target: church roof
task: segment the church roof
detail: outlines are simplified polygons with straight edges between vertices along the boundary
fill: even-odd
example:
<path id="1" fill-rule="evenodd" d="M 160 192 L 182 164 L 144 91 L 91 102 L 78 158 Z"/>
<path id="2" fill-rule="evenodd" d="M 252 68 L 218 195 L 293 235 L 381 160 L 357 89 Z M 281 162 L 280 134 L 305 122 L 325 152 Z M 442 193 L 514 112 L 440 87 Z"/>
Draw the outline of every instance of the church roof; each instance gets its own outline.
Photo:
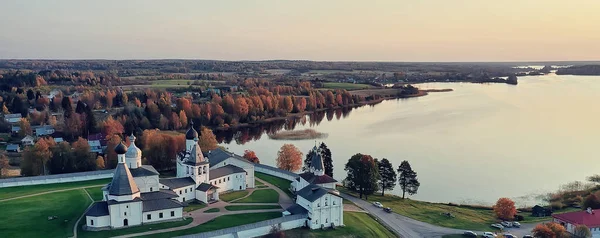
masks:
<path id="1" fill-rule="evenodd" d="M 201 183 L 196 189 L 196 190 L 205 192 L 211 189 L 212 188 L 219 188 L 215 186 L 210 184 L 205 183 Z"/>
<path id="2" fill-rule="evenodd" d="M 159 173 L 153 166 L 149 165 L 141 165 L 143 166 L 133 169 L 129 169 L 133 177 L 139 177 L 150 176 L 159 175 Z"/>
<path id="3" fill-rule="evenodd" d="M 308 212 L 305 208 L 298 204 L 294 204 L 286 209 L 286 211 L 290 213 L 291 215 L 302 214 L 307 214 Z"/>
<path id="4" fill-rule="evenodd" d="M 155 200 L 160 199 L 164 199 L 177 198 L 178 196 L 174 191 L 166 189 L 161 189 L 158 191 L 142 193 L 141 194 L 141 199 L 144 201 Z"/>
<path id="5" fill-rule="evenodd" d="M 321 156 L 318 150 L 315 146 L 313 155 L 311 159 L 311 167 L 316 170 L 324 170 L 324 164 Z"/>
<path id="6" fill-rule="evenodd" d="M 297 196 L 303 197 L 304 198 L 310 202 L 312 202 L 318 199 L 328 193 L 328 190 L 325 189 L 317 185 L 311 184 L 296 192 Z"/>
<path id="7" fill-rule="evenodd" d="M 241 168 L 230 164 L 216 169 L 210 170 L 209 178 L 210 180 L 221 177 L 236 173 L 245 173 L 245 170 Z"/>
<path id="8" fill-rule="evenodd" d="M 167 209 L 178 208 L 183 207 L 183 204 L 175 200 L 171 199 L 156 199 L 158 200 L 153 200 L 143 201 L 142 204 L 143 209 L 142 212 L 154 211 Z"/>
<path id="9" fill-rule="evenodd" d="M 181 178 L 175 178 L 161 179 L 160 178 L 159 183 L 164 185 L 170 188 L 170 189 L 174 189 L 195 185 L 195 181 L 192 178 L 188 177 L 183 177 Z"/>
<path id="10" fill-rule="evenodd" d="M 229 158 L 235 158 L 239 160 L 248 163 L 252 163 L 240 156 L 233 153 L 228 152 L 220 148 L 216 149 L 212 150 L 206 155 L 210 162 L 210 167 L 212 167 L 220 163 Z"/>
<path id="11" fill-rule="evenodd" d="M 108 204 L 106 201 L 101 201 L 93 204 L 88 210 L 85 215 L 94 217 L 107 216 L 109 215 Z"/>
<path id="12" fill-rule="evenodd" d="M 195 144 L 192 148 L 189 154 L 186 154 L 187 160 L 183 163 L 194 166 L 205 164 L 208 164 L 208 161 L 205 160 L 199 145 L 196 142 Z"/>
<path id="13" fill-rule="evenodd" d="M 193 127 L 193 122 L 194 121 L 190 122 L 190 128 L 187 130 L 186 135 L 186 139 L 188 140 L 192 140 L 196 138 L 198 138 L 198 133 Z"/>
<path id="14" fill-rule="evenodd" d="M 312 184 L 316 184 L 333 183 L 338 181 L 335 179 L 325 174 L 320 176 L 314 175 L 313 173 L 309 172 L 305 172 L 299 175 L 301 177 L 309 183 Z"/>
<path id="15" fill-rule="evenodd" d="M 133 179 L 133 177 L 131 173 L 124 163 L 118 163 L 115 169 L 112 181 L 109 190 L 109 194 L 117 196 L 122 195 L 128 195 L 133 194 L 139 192 L 139 190 L 136 184 Z"/>
<path id="16" fill-rule="evenodd" d="M 136 138 L 132 133 L 130 137 L 130 145 L 127 150 L 126 155 L 125 153 L 126 158 L 137 158 L 141 156 L 142 154 L 141 150 L 135 145 L 135 142 Z"/>
<path id="17" fill-rule="evenodd" d="M 117 154 L 125 154 L 127 152 L 127 148 L 126 147 L 123 143 L 124 142 L 119 143 L 115 148 L 116 149 L 114 149 Z"/>

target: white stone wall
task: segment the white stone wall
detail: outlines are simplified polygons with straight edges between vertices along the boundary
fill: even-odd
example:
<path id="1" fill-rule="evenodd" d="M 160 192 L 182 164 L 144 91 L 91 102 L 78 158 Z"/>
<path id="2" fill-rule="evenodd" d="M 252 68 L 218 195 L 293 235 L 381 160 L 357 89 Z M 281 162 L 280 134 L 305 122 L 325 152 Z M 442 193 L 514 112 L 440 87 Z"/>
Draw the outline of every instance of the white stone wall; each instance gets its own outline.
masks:
<path id="1" fill-rule="evenodd" d="M 264 226 L 262 227 L 256 228 L 248 230 L 241 231 L 237 233 L 238 237 L 258 237 L 266 235 L 270 233 L 272 227 L 270 226 Z M 297 228 L 303 226 L 305 222 L 305 219 L 297 219 L 299 220 L 295 220 L 281 223 L 281 230 L 288 230 Z"/>
<path id="2" fill-rule="evenodd" d="M 244 190 L 247 188 L 246 185 L 247 178 L 245 173 L 236 173 L 234 174 L 233 174 L 217 178 L 210 180 L 210 184 L 214 185 L 214 186 L 218 187 L 217 192 L 220 193 L 228 191 L 235 191 Z"/>
<path id="3" fill-rule="evenodd" d="M 196 198 L 195 189 L 196 185 L 192 185 L 190 186 L 184 187 L 172 190 L 179 196 L 177 199 L 180 202 L 185 202 L 190 201 Z"/>
<path id="4" fill-rule="evenodd" d="M 138 202 L 133 202 L 118 204 L 109 205 L 109 210 L 111 225 L 111 227 L 116 228 L 120 228 L 124 226 L 124 221 L 126 218 L 128 222 L 128 226 L 134 226 L 142 224 L 142 201 Z"/>
<path id="5" fill-rule="evenodd" d="M 332 222 L 336 226 L 343 225 L 343 209 L 342 198 L 331 194 L 327 194 L 311 203 L 309 211 L 309 217 L 311 217 L 310 223 L 311 229 L 320 229 L 322 225 L 325 227 L 330 227 Z"/>
<path id="6" fill-rule="evenodd" d="M 16 178 L 0 179 L 0 188 L 7 187 L 23 186 L 45 184 L 51 184 L 72 182 L 93 180 L 109 178 L 112 178 L 114 170 L 101 170 L 103 171 L 98 171 L 82 172 L 66 174 L 41 176 Z"/>
<path id="7" fill-rule="evenodd" d="M 86 216 L 86 225 L 90 227 L 100 228 L 103 227 L 109 227 L 110 225 L 110 216 L 107 215 L 107 216 L 96 217 Z M 92 222 L 93 220 L 93 224 L 92 226 Z"/>
<path id="8" fill-rule="evenodd" d="M 255 166 L 255 172 L 259 172 L 270 175 L 280 178 L 285 179 L 291 182 L 295 181 L 296 178 L 299 177 L 297 174 L 289 174 L 277 171 L 279 169 L 269 166 L 262 165 L 258 166 L 259 165 Z M 266 168 L 264 167 L 270 167 L 274 169 L 272 169 Z"/>
<path id="9" fill-rule="evenodd" d="M 158 175 L 154 175 L 152 176 L 134 177 L 134 180 L 140 191 L 140 192 L 144 193 L 154 191 L 159 191 L 159 177 Z"/>
<path id="10" fill-rule="evenodd" d="M 183 208 L 177 208 L 175 209 L 169 209 L 146 212 L 145 211 L 142 215 L 142 222 L 145 223 L 150 223 L 169 220 L 182 218 L 183 214 Z M 160 217 L 160 213 L 162 213 L 163 217 L 161 219 Z M 171 212 L 174 212 L 174 216 L 171 216 Z M 149 214 L 151 219 L 147 219 Z"/>
<path id="11" fill-rule="evenodd" d="M 254 188 L 255 187 L 255 183 L 254 174 L 255 168 L 254 164 L 249 162 L 243 161 L 242 160 L 231 157 L 218 164 L 215 165 L 211 168 L 214 169 L 219 168 L 230 164 L 241 168 L 245 170 L 247 174 L 245 179 L 246 187 L 250 188 Z"/>

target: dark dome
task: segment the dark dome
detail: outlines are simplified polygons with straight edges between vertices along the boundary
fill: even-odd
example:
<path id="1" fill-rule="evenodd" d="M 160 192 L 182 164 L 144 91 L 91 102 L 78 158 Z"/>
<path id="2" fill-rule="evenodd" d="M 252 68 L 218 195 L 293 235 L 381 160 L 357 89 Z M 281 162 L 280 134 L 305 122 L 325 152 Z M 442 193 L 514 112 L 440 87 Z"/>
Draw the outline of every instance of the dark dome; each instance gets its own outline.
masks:
<path id="1" fill-rule="evenodd" d="M 186 139 L 189 140 L 195 140 L 193 139 L 198 138 L 198 133 L 193 127 L 194 124 L 192 120 L 190 123 L 190 127 L 186 133 Z"/>
<path id="2" fill-rule="evenodd" d="M 123 143 L 124 142 L 119 143 L 115 148 L 115 152 L 118 154 L 125 154 L 127 152 L 127 148 Z"/>

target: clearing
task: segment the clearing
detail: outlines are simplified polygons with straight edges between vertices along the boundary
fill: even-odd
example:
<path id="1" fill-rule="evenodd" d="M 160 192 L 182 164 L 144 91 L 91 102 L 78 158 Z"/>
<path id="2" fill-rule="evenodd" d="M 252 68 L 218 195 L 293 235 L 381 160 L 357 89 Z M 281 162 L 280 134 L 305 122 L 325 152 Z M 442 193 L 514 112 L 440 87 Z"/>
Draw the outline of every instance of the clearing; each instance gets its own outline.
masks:
<path id="1" fill-rule="evenodd" d="M 366 84 L 361 84 L 345 83 L 331 82 L 322 83 L 324 88 L 333 89 L 342 89 L 351 90 L 364 89 L 373 88 L 373 86 Z"/>
<path id="2" fill-rule="evenodd" d="M 273 176 L 258 172 L 255 172 L 255 176 L 260 179 L 277 187 L 286 193 L 290 198 L 294 198 L 290 190 L 291 182 L 287 180 Z"/>
<path id="3" fill-rule="evenodd" d="M 0 188 L 0 200 L 5 199 L 23 196 L 52 191 L 58 190 L 80 188 L 78 187 L 98 186 L 105 185 L 109 183 L 113 179 L 109 178 L 108 179 L 104 179 L 85 181 L 64 183 L 35 185 Z"/>

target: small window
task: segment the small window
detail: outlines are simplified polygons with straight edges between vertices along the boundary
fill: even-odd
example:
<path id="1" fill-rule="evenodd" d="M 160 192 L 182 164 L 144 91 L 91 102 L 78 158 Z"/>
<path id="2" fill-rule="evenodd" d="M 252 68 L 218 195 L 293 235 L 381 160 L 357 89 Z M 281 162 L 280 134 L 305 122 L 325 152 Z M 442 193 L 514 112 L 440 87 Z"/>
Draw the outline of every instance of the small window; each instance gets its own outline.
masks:
<path id="1" fill-rule="evenodd" d="M 163 212 L 159 213 L 159 218 L 163 218 L 163 213 L 161 213 Z"/>
<path id="2" fill-rule="evenodd" d="M 185 196 L 183 199 L 183 202 L 185 202 Z"/>
<path id="3" fill-rule="evenodd" d="M 328 223 L 328 219 L 326 217 L 325 224 Z"/>
<path id="4" fill-rule="evenodd" d="M 154 188 L 150 187 L 150 192 L 154 191 L 153 190 L 153 189 Z"/>
<path id="5" fill-rule="evenodd" d="M 147 220 L 151 220 L 151 214 L 147 214 Z"/>
<path id="6" fill-rule="evenodd" d="M 90 220 L 91 224 L 89 225 L 93 226 L 94 225 L 94 221 L 92 220 Z"/>
<path id="7" fill-rule="evenodd" d="M 127 208 L 129 208 L 127 204 L 126 207 Z"/>
<path id="8" fill-rule="evenodd" d="M 124 212 L 124 216 L 127 216 L 127 212 Z"/>
<path id="9" fill-rule="evenodd" d="M 171 217 L 174 217 L 175 216 L 175 212 L 173 211 L 171 211 Z"/>
<path id="10" fill-rule="evenodd" d="M 223 165 L 226 165 L 226 162 L 224 162 Z"/>
<path id="11" fill-rule="evenodd" d="M 185 193 L 187 193 L 187 187 L 185 190 Z"/>
<path id="12" fill-rule="evenodd" d="M 227 181 L 230 181 L 230 177 L 227 177 Z"/>

